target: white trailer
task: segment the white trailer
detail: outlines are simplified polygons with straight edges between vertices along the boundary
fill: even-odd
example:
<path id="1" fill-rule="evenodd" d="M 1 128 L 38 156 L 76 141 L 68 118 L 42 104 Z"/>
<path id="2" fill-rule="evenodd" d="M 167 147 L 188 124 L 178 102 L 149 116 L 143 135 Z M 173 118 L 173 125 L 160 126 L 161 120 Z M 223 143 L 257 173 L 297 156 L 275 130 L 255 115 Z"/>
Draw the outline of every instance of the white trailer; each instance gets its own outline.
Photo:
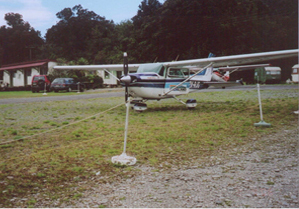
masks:
<path id="1" fill-rule="evenodd" d="M 292 67 L 293 70 L 291 75 L 292 77 L 292 82 L 294 83 L 298 83 L 298 78 L 299 64 L 297 64 Z"/>

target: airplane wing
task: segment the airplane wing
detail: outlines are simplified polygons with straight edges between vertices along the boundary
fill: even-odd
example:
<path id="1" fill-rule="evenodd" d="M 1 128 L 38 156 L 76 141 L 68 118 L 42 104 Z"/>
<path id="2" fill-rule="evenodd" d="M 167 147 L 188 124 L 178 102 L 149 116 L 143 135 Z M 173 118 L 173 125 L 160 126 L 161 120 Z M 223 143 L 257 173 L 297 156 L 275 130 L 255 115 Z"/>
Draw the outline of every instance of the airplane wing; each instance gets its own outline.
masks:
<path id="1" fill-rule="evenodd" d="M 227 71 L 235 71 L 235 70 L 239 71 L 253 69 L 260 67 L 267 67 L 271 65 L 269 64 L 258 64 L 254 65 L 250 65 L 234 66 L 220 67 L 216 69 L 226 72 Z"/>
<path id="2" fill-rule="evenodd" d="M 67 70 L 110 70 L 119 71 L 123 71 L 124 64 L 108 64 L 106 65 L 81 65 L 63 66 L 54 66 L 54 69 Z M 132 71 L 137 71 L 138 68 L 140 64 L 129 64 L 129 70 Z"/>
<path id="3" fill-rule="evenodd" d="M 192 65 L 193 66 L 202 67 L 206 66 L 211 63 L 213 63 L 213 67 L 220 67 L 232 65 L 240 65 L 259 62 L 271 60 L 276 59 L 292 57 L 298 56 L 299 49 L 294 49 L 292 50 L 287 50 L 277 51 L 258 53 L 247 54 L 218 57 L 203 58 L 199 59 L 188 60 L 168 62 L 160 63 L 166 66 L 188 66 Z M 59 66 L 55 66 L 54 69 L 60 69 L 87 70 L 101 70 L 101 69 L 121 71 L 123 68 L 123 64 L 110 64 L 112 65 L 106 64 L 108 65 L 89 65 Z M 133 71 L 137 70 L 140 64 L 129 64 L 129 71 Z"/>
<path id="4" fill-rule="evenodd" d="M 287 50 L 277 51 L 258 53 L 247 54 L 218 57 L 214 57 L 198 59 L 188 60 L 179 61 L 167 62 L 163 63 L 164 65 L 169 66 L 186 66 L 191 65 L 199 67 L 203 67 L 211 63 L 213 63 L 213 67 L 219 67 L 233 65 L 240 65 L 259 62 L 283 58 L 294 57 L 298 56 L 299 49 L 294 49 L 292 50 Z"/>

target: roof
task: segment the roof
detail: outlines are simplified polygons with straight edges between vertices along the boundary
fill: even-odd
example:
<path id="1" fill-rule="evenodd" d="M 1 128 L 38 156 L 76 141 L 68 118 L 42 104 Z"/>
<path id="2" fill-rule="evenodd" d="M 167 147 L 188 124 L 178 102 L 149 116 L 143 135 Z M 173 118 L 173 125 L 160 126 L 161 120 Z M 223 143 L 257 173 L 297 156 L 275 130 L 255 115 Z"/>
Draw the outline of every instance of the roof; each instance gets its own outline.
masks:
<path id="1" fill-rule="evenodd" d="M 266 71 L 281 71 L 281 68 L 279 67 L 264 67 Z"/>
<path id="2" fill-rule="evenodd" d="M 297 64 L 292 67 L 294 69 L 295 68 L 299 68 L 299 65 Z"/>
<path id="3" fill-rule="evenodd" d="M 27 62 L 11 64 L 7 65 L 3 65 L 0 69 L 0 71 L 7 70 L 11 70 L 20 69 L 36 67 L 44 65 L 51 61 L 52 60 L 39 60 L 37 61 Z"/>

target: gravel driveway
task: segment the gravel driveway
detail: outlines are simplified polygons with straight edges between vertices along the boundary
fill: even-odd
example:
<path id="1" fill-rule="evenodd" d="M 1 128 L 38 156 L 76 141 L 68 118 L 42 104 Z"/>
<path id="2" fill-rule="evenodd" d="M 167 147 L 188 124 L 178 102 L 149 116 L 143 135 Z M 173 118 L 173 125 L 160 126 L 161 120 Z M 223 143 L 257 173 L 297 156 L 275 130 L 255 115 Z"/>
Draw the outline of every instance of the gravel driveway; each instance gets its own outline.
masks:
<path id="1" fill-rule="evenodd" d="M 164 207 L 267 207 L 290 207 L 294 208 L 299 207 L 298 194 L 299 185 L 298 178 L 298 129 L 294 128 L 290 130 L 282 130 L 260 139 L 252 139 L 251 143 L 233 150 L 225 151 L 205 159 L 199 159 L 187 165 L 180 167 L 171 166 L 171 169 L 166 170 L 148 167 L 142 165 L 134 166 L 142 171 L 137 175 L 111 183 L 101 184 L 96 182 L 98 178 L 104 178 L 99 175 L 94 177 L 91 182 L 90 188 L 84 193 L 82 198 L 61 205 L 57 202 L 50 203 L 51 206 L 68 207 L 78 207 L 82 208 L 103 206 L 108 207 L 153 207 L 157 208 Z M 43 203 L 35 207 L 44 207 Z M 45 205 L 49 206 L 49 202 Z"/>

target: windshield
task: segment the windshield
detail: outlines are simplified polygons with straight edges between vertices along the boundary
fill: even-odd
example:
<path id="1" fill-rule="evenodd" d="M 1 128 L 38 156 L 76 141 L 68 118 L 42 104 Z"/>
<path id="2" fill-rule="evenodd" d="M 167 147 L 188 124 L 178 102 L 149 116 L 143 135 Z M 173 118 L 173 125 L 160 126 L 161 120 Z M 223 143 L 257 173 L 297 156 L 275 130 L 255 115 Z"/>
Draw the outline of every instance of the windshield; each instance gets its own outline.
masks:
<path id="1" fill-rule="evenodd" d="M 156 73 L 158 74 L 163 66 L 162 64 L 158 63 L 154 63 L 150 64 L 141 64 L 138 69 L 137 72 L 138 73 L 148 73 L 146 72 Z"/>
<path id="2" fill-rule="evenodd" d="M 56 84 L 70 84 L 75 83 L 74 79 L 70 78 L 57 78 L 51 83 Z"/>
<path id="3" fill-rule="evenodd" d="M 45 77 L 43 76 L 36 76 L 35 78 L 34 76 L 34 81 L 43 80 L 45 80 Z"/>
<path id="4" fill-rule="evenodd" d="M 56 84 L 57 82 L 57 84 L 61 84 L 65 83 L 65 79 L 61 78 L 57 78 L 52 82 Z"/>

